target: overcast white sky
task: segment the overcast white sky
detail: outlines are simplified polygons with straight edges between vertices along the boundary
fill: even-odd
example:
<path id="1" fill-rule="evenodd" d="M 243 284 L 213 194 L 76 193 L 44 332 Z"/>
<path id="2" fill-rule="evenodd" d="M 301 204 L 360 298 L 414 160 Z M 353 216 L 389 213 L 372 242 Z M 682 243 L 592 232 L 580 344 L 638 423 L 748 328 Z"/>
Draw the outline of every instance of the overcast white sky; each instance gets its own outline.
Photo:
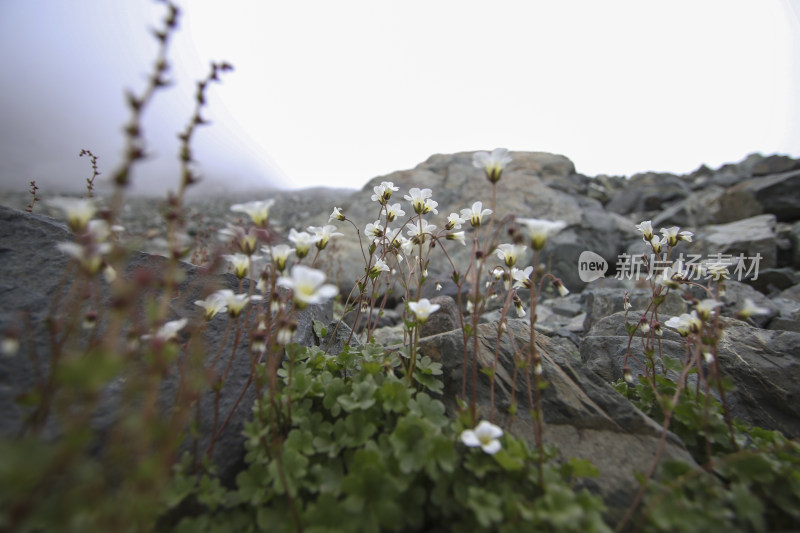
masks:
<path id="1" fill-rule="evenodd" d="M 800 154 L 800 0 L 716 0 L 625 1 L 313 0 L 298 2 L 270 0 L 179 0 L 184 10 L 171 53 L 177 85 L 161 94 L 144 122 L 155 159 L 136 172 L 137 190 L 160 191 L 177 183 L 176 135 L 191 114 L 193 82 L 205 75 L 210 60 L 227 60 L 236 67 L 211 93 L 207 115 L 215 124 L 198 132 L 197 154 L 208 182 L 238 189 L 269 184 L 294 188 L 318 185 L 360 188 L 371 177 L 414 166 L 432 154 L 503 147 L 565 154 L 583 174 L 629 174 L 649 170 L 686 173 L 705 163 L 714 166 L 740 160 L 750 152 Z M 122 95 L 123 88 L 141 89 L 156 47 L 146 28 L 160 23 L 164 6 L 147 0 L 0 0 L 0 51 L 4 60 L 0 83 L 0 185 L 24 189 L 28 182 L 80 186 L 90 173 L 88 161 L 77 158 L 83 147 L 100 155 L 101 170 L 110 176 L 122 148 L 121 126 L 128 116 Z"/>

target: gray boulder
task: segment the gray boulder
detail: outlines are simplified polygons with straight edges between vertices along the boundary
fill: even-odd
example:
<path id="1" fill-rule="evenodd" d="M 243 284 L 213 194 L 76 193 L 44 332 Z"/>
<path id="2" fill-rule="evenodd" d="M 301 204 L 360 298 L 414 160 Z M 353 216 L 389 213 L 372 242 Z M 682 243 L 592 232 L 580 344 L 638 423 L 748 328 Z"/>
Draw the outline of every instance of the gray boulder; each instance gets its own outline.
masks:
<path id="1" fill-rule="evenodd" d="M 596 251 L 613 265 L 625 241 L 636 235 L 633 225 L 623 217 L 605 210 L 601 202 L 585 196 L 564 191 L 569 177 L 574 175 L 574 165 L 564 156 L 538 152 L 512 152 L 512 160 L 497 185 L 497 200 L 495 220 L 499 221 L 508 215 L 564 221 L 569 226 L 549 240 L 542 257 L 543 262 L 551 261 L 552 272 L 563 280 L 569 290 L 578 291 L 583 287 L 576 267 L 579 254 L 586 250 Z M 408 217 L 411 213 L 410 204 L 402 198 L 413 187 L 433 189 L 433 200 L 438 202 L 439 214 L 427 218 L 441 230 L 448 214 L 471 206 L 476 201 L 481 201 L 484 208 L 491 208 L 492 188 L 481 170 L 472 165 L 473 151 L 447 155 L 435 155 L 413 169 L 400 171 L 373 179 L 341 205 L 346 216 L 353 220 L 362 233 L 366 224 L 378 218 L 378 203 L 370 201 L 373 187 L 384 181 L 391 181 L 400 189 L 392 195 L 390 203 L 400 202 Z M 335 248 L 322 254 L 323 265 L 344 291 L 349 292 L 355 279 L 363 275 L 364 263 L 361 247 L 352 233 L 353 229 L 339 224 L 341 231 L 348 236 L 337 239 Z M 444 255 L 435 249 L 431 255 L 430 276 L 448 280 L 454 268 Z M 448 240 L 444 245 L 457 267 L 464 269 L 468 263 L 472 248 Z M 472 230 L 468 223 L 463 229 L 471 243 Z M 498 236 L 498 243 L 509 242 L 506 234 Z M 311 223 L 324 223 L 321 217 Z M 394 294 L 403 294 L 396 286 Z"/>
<path id="2" fill-rule="evenodd" d="M 711 185 L 694 192 L 684 199 L 665 208 L 657 213 L 652 220 L 653 226 L 657 228 L 664 227 L 678 226 L 682 228 L 691 230 L 707 224 L 722 222 L 718 216 L 720 209 L 720 199 L 725 192 L 724 188 L 715 185 Z"/>
<path id="3" fill-rule="evenodd" d="M 584 330 L 588 332 L 598 321 L 613 314 L 624 310 L 624 296 L 626 291 L 618 288 L 589 288 L 582 294 L 586 312 L 584 324 Z M 650 290 L 640 289 L 629 291 L 628 295 L 631 306 L 629 313 L 631 320 L 637 319 L 650 305 L 651 295 Z M 670 291 L 659 308 L 661 312 L 676 315 L 686 312 L 686 304 L 675 291 Z"/>
<path id="4" fill-rule="evenodd" d="M 618 192 L 606 206 L 608 210 L 624 215 L 634 213 L 646 213 L 660 210 L 671 204 L 684 199 L 691 193 L 689 186 L 679 177 L 673 174 L 649 172 L 635 175 L 631 177 L 626 187 Z"/>
<path id="5" fill-rule="evenodd" d="M 800 269 L 800 222 L 796 222 L 791 226 L 789 239 L 791 245 L 792 255 L 792 260 L 791 264 L 795 269 Z"/>
<path id="6" fill-rule="evenodd" d="M 793 222 L 800 219 L 800 171 L 793 170 L 750 179 L 729 188 L 721 200 L 721 209 L 727 212 L 732 216 L 741 216 L 741 208 L 746 206 L 748 216 L 763 213 L 769 213 L 775 215 L 779 221 Z"/>
<path id="7" fill-rule="evenodd" d="M 775 316 L 768 322 L 767 329 L 776 330 L 792 331 L 800 333 L 800 302 L 787 298 L 775 297 L 769 301 L 775 307 L 777 307 L 777 316 Z"/>
<path id="8" fill-rule="evenodd" d="M 732 379 L 735 390 L 727 395 L 732 414 L 753 425 L 782 432 L 791 439 L 800 435 L 800 404 L 796 401 L 800 394 L 800 385 L 796 378 L 800 373 L 800 353 L 796 350 L 800 342 L 800 334 L 787 331 L 764 330 L 734 319 L 730 319 L 719 346 L 719 360 L 723 373 Z M 622 379 L 625 356 L 628 345 L 628 336 L 625 329 L 626 320 L 623 313 L 617 313 L 599 321 L 585 337 L 580 348 L 581 358 L 588 369 L 610 383 Z M 684 341 L 678 334 L 668 328 L 664 328 L 660 345 L 663 355 L 679 359 L 685 356 Z M 636 337 L 631 345 L 631 354 L 627 362 L 634 376 L 644 373 L 642 348 Z"/>
<path id="9" fill-rule="evenodd" d="M 72 285 L 72 278 L 67 276 L 70 260 L 56 249 L 56 243 L 73 239 L 66 227 L 50 219 L 0 207 L 0 252 L 5 264 L 0 273 L 0 290 L 5 295 L 0 315 L 0 334 L 21 327 L 24 332 L 19 352 L 14 356 L 0 356 L 0 435 L 7 437 L 18 433 L 29 411 L 16 401 L 34 386 L 38 369 L 46 377 L 50 370 L 51 345 L 48 330 L 51 303 L 60 294 L 65 294 Z M 242 335 L 234 347 L 234 334 L 226 335 L 228 317 L 219 315 L 208 323 L 201 352 L 202 364 L 212 373 L 222 374 L 230 361 L 230 368 L 218 399 L 220 417 L 231 415 L 223 430 L 220 418 L 216 423 L 218 436 L 211 458 L 224 482 L 230 483 L 244 463 L 244 439 L 242 432 L 245 421 L 249 419 L 257 392 L 253 377 L 248 335 Z M 239 280 L 231 275 L 209 275 L 196 266 L 180 264 L 183 279 L 178 292 L 180 296 L 170 302 L 171 319 L 188 318 L 191 325 L 199 322 L 203 311 L 192 303 L 218 288 L 238 289 Z M 92 417 L 92 425 L 102 439 L 123 416 L 130 392 L 124 385 L 133 375 L 119 375 L 104 389 L 102 402 Z M 198 450 L 206 451 L 215 430 L 215 395 L 209 387 L 198 399 L 199 422 L 195 432 Z M 166 262 L 163 257 L 140 253 L 132 253 L 124 275 L 140 281 L 157 279 Z M 324 306 L 311 306 L 299 314 L 295 341 L 308 346 L 315 343 L 312 320 L 329 321 L 333 310 L 329 304 Z M 169 415 L 172 400 L 178 393 L 180 382 L 178 368 L 173 366 L 165 370 L 160 388 L 160 406 L 163 416 Z M 43 438 L 59 438 L 59 424 L 56 416 L 50 416 L 44 427 Z M 100 301 L 107 306 L 111 305 L 108 287 L 101 283 Z M 133 296 L 140 301 L 131 313 L 132 318 L 142 312 L 140 293 Z M 212 369 L 212 362 L 219 349 L 222 355 Z M 194 442 L 186 441 L 183 449 L 192 449 Z M 150 290 L 140 285 L 141 293 Z"/>
<path id="10" fill-rule="evenodd" d="M 777 256 L 777 241 L 774 229 L 776 222 L 775 215 L 765 214 L 725 224 L 710 225 L 698 230 L 693 241 L 688 247 L 690 252 L 702 255 L 702 259 L 709 259 L 711 253 L 729 255 L 735 258 L 741 254 L 746 258 L 756 258 L 759 254 L 758 269 L 762 270 L 776 266 Z M 754 260 L 748 259 L 745 266 L 749 267 Z M 728 271 L 734 277 L 732 268 Z"/>
<path id="11" fill-rule="evenodd" d="M 791 171 L 800 168 L 800 161 L 794 159 L 789 156 L 774 154 L 765 157 L 752 166 L 752 176 L 761 176 Z"/>
<path id="12" fill-rule="evenodd" d="M 601 495 L 609 508 L 609 519 L 613 522 L 619 519 L 639 486 L 633 474 L 648 470 L 661 434 L 661 427 L 636 408 L 598 375 L 585 369 L 573 344 L 568 340 L 537 335 L 537 347 L 543 359 L 543 378 L 550 384 L 542 390 L 542 406 L 545 424 L 544 442 L 554 446 L 561 458 L 579 457 L 588 459 L 601 471 L 598 477 L 587 481 L 587 487 Z M 499 362 L 495 384 L 495 410 L 490 409 L 490 382 L 484 374 L 478 372 L 477 406 L 480 418 L 491 419 L 503 427 L 508 425 L 512 385 L 516 387 L 515 399 L 519 406 L 519 414 L 513 419 L 512 432 L 534 444 L 533 427 L 528 411 L 527 387 L 523 371 L 519 373 L 515 385 L 513 379 L 514 349 L 509 337 L 514 339 L 513 345 L 522 350 L 530 339 L 528 322 L 523 319 L 508 320 L 508 334 L 503 334 L 497 343 L 497 323 L 479 324 L 477 361 L 481 367 L 493 364 L 496 348 Z M 443 364 L 444 391 L 443 398 L 451 415 L 458 409 L 454 398 L 461 396 L 463 371 L 472 376 L 472 342 L 468 343 L 466 369 L 464 365 L 463 337 L 459 330 L 421 339 L 420 352 Z M 679 439 L 669 433 L 662 459 L 678 459 L 694 463 Z M 471 395 L 471 379 L 468 379 L 467 394 Z"/>
<path id="13" fill-rule="evenodd" d="M 800 275 L 793 268 L 766 268 L 759 270 L 757 277 L 747 278 L 747 283 L 762 293 L 769 295 L 774 295 L 782 291 L 800 283 Z"/>

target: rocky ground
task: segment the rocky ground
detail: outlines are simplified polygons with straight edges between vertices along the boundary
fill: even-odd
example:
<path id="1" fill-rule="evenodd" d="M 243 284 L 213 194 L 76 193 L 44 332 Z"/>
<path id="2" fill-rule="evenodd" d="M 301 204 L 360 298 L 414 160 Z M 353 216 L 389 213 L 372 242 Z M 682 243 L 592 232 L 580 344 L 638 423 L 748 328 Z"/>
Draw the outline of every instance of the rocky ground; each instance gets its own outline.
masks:
<path id="1" fill-rule="evenodd" d="M 800 161 L 783 156 L 753 156 L 715 170 L 703 167 L 688 175 L 642 173 L 630 178 L 580 175 L 566 156 L 518 151 L 498 185 L 497 212 L 500 217 L 510 214 L 564 221 L 568 226 L 547 243 L 550 266 L 573 293 L 563 299 L 549 294 L 538 308 L 541 350 L 544 355 L 544 377 L 552 384 L 543 394 L 546 438 L 566 456 L 587 457 L 603 472 L 595 489 L 617 513 L 628 504 L 637 485 L 632 470 L 646 470 L 660 434 L 659 426 L 633 407 L 609 385 L 620 377 L 628 339 L 624 324 L 642 314 L 649 302 L 645 279 L 637 280 L 623 260 L 647 252 L 635 224 L 652 219 L 654 228 L 677 226 L 694 233 L 693 243 L 682 243 L 684 253 L 705 261 L 730 259 L 730 276 L 721 313 L 728 325 L 718 357 L 737 389 L 729 398 L 734 414 L 751 423 L 800 438 L 800 350 Z M 360 191 L 328 190 L 253 193 L 242 197 L 194 197 L 189 203 L 189 230 L 197 234 L 208 226 L 220 227 L 239 218 L 228 210 L 231 203 L 267 197 L 277 198 L 270 219 L 280 233 L 326 223 L 334 206 L 338 207 L 362 229 L 377 217 L 377 203 L 369 201 L 373 186 L 388 180 L 400 188 L 395 199 L 410 211 L 401 197 L 412 187 L 431 187 L 440 213 L 430 221 L 443 226 L 445 217 L 480 200 L 489 205 L 492 191 L 482 172 L 472 166 L 472 153 L 433 156 L 415 168 L 375 178 Z M 443 290 L 426 293 L 443 304 L 438 317 L 430 324 L 420 345 L 421 352 L 444 364 L 445 397 L 459 392 L 463 350 L 453 283 L 448 282 L 452 268 L 439 258 L 428 267 L 431 277 L 442 282 Z M 42 287 L 44 274 L 33 270 L 52 263 L 52 251 L 32 258 L 30 239 L 41 233 L 40 222 L 5 210 L 0 242 L 5 253 L 22 250 L 24 259 L 5 258 L 16 268 L 1 273 L 0 283 L 10 295 L 25 277 L 24 287 Z M 339 223 L 342 233 L 325 253 L 328 273 L 346 294 L 364 267 L 353 228 Z M 156 236 L 160 231 L 159 201 L 132 198 L 121 220 L 131 234 Z M 393 299 L 381 319 L 375 336 L 387 346 L 402 340 L 398 299 Z M 605 278 L 584 282 L 577 266 L 583 251 L 593 251 L 608 263 Z M 497 311 L 490 310 L 483 318 L 479 361 L 495 357 Z M 687 311 L 687 303 L 673 292 L 661 307 L 663 321 Z M 683 351 L 678 333 L 664 328 L 663 353 L 680 358 Z M 769 312 L 744 322 L 733 317 L 748 298 Z M 23 210 L 31 198 L 23 192 L 0 194 L 0 204 Z M 509 321 L 510 337 L 524 343 L 529 334 L 526 320 Z M 681 440 L 670 437 L 664 457 L 689 458 Z M 458 264 L 467 258 L 467 248 L 449 240 L 445 245 Z M 506 368 L 513 359 L 513 348 L 505 337 L 497 353 Z M 627 314 L 623 309 L 623 295 L 628 292 L 633 307 Z M 508 388 L 510 376 L 499 372 L 502 391 Z M 12 308 L 0 317 L 0 327 L 11 318 Z M 530 428 L 514 426 L 520 434 L 530 435 Z M 49 214 L 45 206 L 36 204 L 36 213 Z M 633 361 L 643 358 L 635 346 Z M 481 401 L 485 410 L 485 389 Z"/>
<path id="2" fill-rule="evenodd" d="M 192 237 L 204 228 L 224 228 L 227 223 L 235 223 L 242 215 L 230 212 L 230 206 L 237 203 L 260 199 L 274 198 L 276 202 L 271 211 L 278 230 L 288 231 L 287 227 L 302 226 L 305 220 L 311 219 L 321 209 L 328 209 L 327 205 L 332 201 L 348 197 L 354 191 L 345 189 L 314 188 L 298 191 L 256 190 L 243 193 L 204 195 L 201 190 L 187 199 L 187 230 Z M 121 223 L 129 234 L 134 236 L 161 235 L 165 226 L 163 217 L 165 197 L 128 196 L 121 219 Z M 26 210 L 31 202 L 30 192 L 15 190 L 0 190 L 0 205 L 20 210 Z M 59 217 L 59 211 L 47 206 L 47 199 L 61 196 L 59 191 L 40 190 L 37 195 L 41 200 L 34 205 L 34 212 L 48 216 Z M 102 205 L 106 197 L 100 194 L 100 204 Z"/>

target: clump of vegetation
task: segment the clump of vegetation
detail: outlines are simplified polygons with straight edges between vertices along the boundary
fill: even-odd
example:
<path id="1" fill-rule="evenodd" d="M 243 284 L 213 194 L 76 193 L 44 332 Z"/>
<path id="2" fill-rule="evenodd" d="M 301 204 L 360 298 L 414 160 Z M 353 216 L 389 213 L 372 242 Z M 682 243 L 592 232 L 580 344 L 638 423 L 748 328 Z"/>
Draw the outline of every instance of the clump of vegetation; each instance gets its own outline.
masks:
<path id="1" fill-rule="evenodd" d="M 35 381 L 18 401 L 25 415 L 17 435 L 0 439 L 0 528 L 18 531 L 504 531 L 608 531 L 602 500 L 576 483 L 599 472 L 585 460 L 558 461 L 545 443 L 541 391 L 547 384 L 535 336 L 536 307 L 546 290 L 566 296 L 568 289 L 540 263 L 549 237 L 566 227 L 565 222 L 516 217 L 496 218 L 497 186 L 512 158 L 504 148 L 475 154 L 474 164 L 486 174 L 488 203 L 482 198 L 437 220 L 439 206 L 429 188 L 412 188 L 395 203 L 398 187 L 387 181 L 373 188 L 376 219 L 362 228 L 335 206 L 326 225 L 290 231 L 285 239 L 270 227 L 270 199 L 234 205 L 231 210 L 248 218 L 215 232 L 208 227 L 194 243 L 186 234 L 185 191 L 199 182 L 190 141 L 203 120 L 207 87 L 233 68 L 226 63 L 212 64 L 208 76 L 196 84 L 195 109 L 181 137 L 179 185 L 164 201 L 165 259 L 159 271 L 124 273 L 134 248 L 117 223 L 134 167 L 147 153 L 141 120 L 153 97 L 168 81 L 167 47 L 177 27 L 179 8 L 167 0 L 163 25 L 153 33 L 160 47 L 144 91 L 126 96 L 130 112 L 123 160 L 110 178 L 115 190 L 105 206 L 94 194 L 98 157 L 84 149 L 93 166 L 86 199 L 55 199 L 76 237 L 58 248 L 73 259 L 51 304 L 46 322 L 49 352 L 43 355 L 20 335 L 26 321 L 6 332 L 2 347 L 6 356 L 28 358 Z M 652 305 L 628 328 L 631 346 L 638 335 L 644 348 L 643 375 L 635 377 L 628 364 L 617 389 L 664 427 L 651 470 L 641 474 L 642 488 L 617 529 L 692 530 L 722 523 L 732 529 L 764 530 L 798 523 L 798 444 L 772 432 L 746 427 L 731 417 L 726 404 L 727 386 L 715 352 L 725 324 L 718 312 L 720 290 L 725 287 L 720 267 L 705 265 L 711 279 L 706 287 L 690 281 L 679 261 L 651 275 Z M 443 253 L 452 267 L 464 349 L 458 412 L 447 417 L 442 396 L 441 366 L 419 352 L 420 329 L 440 307 L 423 296 L 433 253 Z M 515 348 L 512 387 L 523 381 L 528 390 L 511 389 L 509 427 L 495 425 L 495 380 L 499 354 L 483 367 L 477 362 L 478 323 L 490 301 L 500 301 L 496 344 L 507 334 L 508 315 L 529 318 L 530 339 Z M 232 484 L 223 483 L 213 461 L 213 450 L 250 386 L 258 393 L 244 436 L 247 463 Z M 347 238 L 334 223 L 348 224 L 363 253 L 364 272 L 345 295 L 317 267 L 332 239 Z M 222 264 L 239 280 L 235 290 L 205 284 L 194 317 L 175 318 L 169 304 L 180 292 L 185 274 L 180 260 L 191 256 L 208 278 Z M 343 349 L 297 345 L 295 337 L 301 313 L 338 297 L 342 313 L 354 312 L 355 327 L 314 323 L 316 338 L 327 340 L 338 333 L 345 341 Z M 661 356 L 659 308 L 669 292 L 681 290 L 694 311 L 663 323 L 685 337 L 687 349 L 684 361 Z M 404 343 L 392 351 L 373 342 L 377 322 L 369 319 L 384 310 L 394 284 L 402 290 Z M 662 262 L 691 234 L 678 228 L 664 228 L 658 238 L 648 221 L 638 227 Z M 249 361 L 250 375 L 233 406 L 219 401 L 235 357 Z M 669 430 L 682 437 L 700 467 L 659 460 Z M 213 426 L 207 445 L 197 445 L 199 398 L 209 392 L 214 398 Z M 226 321 L 220 350 L 209 355 L 203 336 L 212 321 Z M 508 430 L 516 415 L 532 417 L 533 446 Z M 92 423 L 112 398 L 114 423 L 100 434 Z M 477 404 L 478 378 L 490 382 L 489 412 L 481 413 Z M 179 385 L 165 407 L 161 385 L 168 374 L 178 374 Z M 470 246 L 470 260 L 463 266 L 452 261 L 451 246 Z M 365 323 L 364 345 L 351 333 Z M 29 212 L 37 199 L 34 181 Z M 236 351 L 246 340 L 246 354 Z"/>

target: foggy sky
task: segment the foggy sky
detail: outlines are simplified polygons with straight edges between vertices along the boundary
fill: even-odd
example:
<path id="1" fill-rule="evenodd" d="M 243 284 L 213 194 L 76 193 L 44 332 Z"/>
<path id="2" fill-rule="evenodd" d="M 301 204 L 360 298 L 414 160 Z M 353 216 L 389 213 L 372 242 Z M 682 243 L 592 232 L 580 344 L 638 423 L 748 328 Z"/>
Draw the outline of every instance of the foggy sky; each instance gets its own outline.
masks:
<path id="1" fill-rule="evenodd" d="M 187 6 L 170 53 L 176 85 L 158 94 L 143 123 L 153 159 L 136 168 L 135 191 L 158 193 L 177 184 L 177 137 L 191 114 L 194 81 L 205 75 L 210 61 L 227 60 L 236 68 L 209 92 L 209 107 L 204 113 L 214 124 L 199 130 L 194 148 L 208 187 L 227 188 L 332 186 L 359 187 L 372 177 L 413 166 L 432 154 L 503 147 L 514 150 L 549 151 L 569 156 L 582 174 L 628 174 L 647 170 L 687 172 L 704 163 L 714 166 L 742 159 L 750 152 L 800 154 L 800 24 L 797 0 L 766 2 L 715 1 L 654 3 L 633 1 L 579 2 L 374 1 L 306 2 L 192 0 Z M 142 90 L 156 47 L 146 28 L 158 25 L 164 13 L 162 5 L 144 0 L 1 0 L 0 5 L 0 45 L 4 66 L 0 84 L 0 188 L 24 189 L 32 178 L 44 186 L 80 189 L 91 172 L 89 162 L 77 156 L 84 147 L 98 154 L 103 175 L 111 175 L 123 147 L 122 126 L 128 117 L 122 90 Z"/>

